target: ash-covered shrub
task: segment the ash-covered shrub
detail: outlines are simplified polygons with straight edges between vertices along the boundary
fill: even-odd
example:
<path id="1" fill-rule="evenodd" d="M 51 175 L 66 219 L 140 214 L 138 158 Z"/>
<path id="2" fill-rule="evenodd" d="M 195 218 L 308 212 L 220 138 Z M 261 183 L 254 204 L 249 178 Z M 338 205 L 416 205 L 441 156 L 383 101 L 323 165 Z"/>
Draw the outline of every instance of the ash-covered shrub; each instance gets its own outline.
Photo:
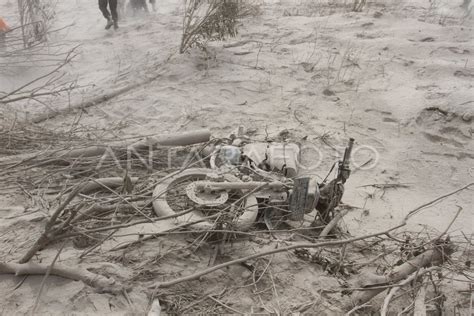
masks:
<path id="1" fill-rule="evenodd" d="M 180 53 L 183 53 L 192 47 L 205 48 L 207 41 L 214 41 L 223 40 L 227 38 L 236 36 L 238 20 L 245 16 L 258 14 L 259 10 L 258 5 L 253 5 L 241 0 L 185 0 L 185 9 L 183 23 L 183 33 L 180 48 Z"/>

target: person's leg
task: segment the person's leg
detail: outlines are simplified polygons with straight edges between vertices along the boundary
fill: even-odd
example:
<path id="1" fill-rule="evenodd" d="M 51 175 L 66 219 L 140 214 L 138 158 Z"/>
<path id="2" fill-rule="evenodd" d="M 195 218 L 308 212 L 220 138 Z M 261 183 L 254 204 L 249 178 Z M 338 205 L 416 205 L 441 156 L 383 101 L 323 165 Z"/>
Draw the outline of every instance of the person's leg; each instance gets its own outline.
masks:
<path id="1" fill-rule="evenodd" d="M 111 15 L 107 8 L 108 0 L 99 0 L 99 7 L 103 15 L 107 20 L 107 23 L 105 27 L 106 30 L 110 29 L 110 28 L 113 24 L 113 22 L 111 18 Z"/>
<path id="2" fill-rule="evenodd" d="M 117 5 L 117 0 L 109 0 L 109 4 L 112 17 L 112 19 L 115 21 L 113 22 L 118 22 Z"/>
<path id="3" fill-rule="evenodd" d="M 107 5 L 108 1 L 106 0 L 98 0 L 99 8 L 105 18 L 108 20 L 110 19 L 110 14 L 107 8 Z"/>

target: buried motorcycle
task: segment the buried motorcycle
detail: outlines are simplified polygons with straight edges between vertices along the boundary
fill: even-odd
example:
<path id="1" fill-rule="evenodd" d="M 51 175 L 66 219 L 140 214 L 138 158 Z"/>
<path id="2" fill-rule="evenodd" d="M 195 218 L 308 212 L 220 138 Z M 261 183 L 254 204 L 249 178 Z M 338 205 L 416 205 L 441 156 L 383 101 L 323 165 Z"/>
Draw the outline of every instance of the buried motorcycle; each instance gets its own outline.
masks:
<path id="1" fill-rule="evenodd" d="M 197 229 L 213 229 L 218 220 L 222 228 L 244 231 L 249 229 L 258 222 L 263 222 L 270 231 L 284 221 L 304 221 L 304 215 L 317 209 L 313 224 L 326 224 L 330 222 L 344 192 L 344 184 L 351 174 L 349 165 L 354 139 L 350 139 L 344 153 L 343 159 L 337 163 L 337 175 L 332 181 L 319 183 L 313 176 L 298 176 L 299 156 L 299 146 L 291 143 L 247 143 L 238 136 L 213 148 L 210 152 L 209 168 L 192 168 L 179 171 L 166 178 L 155 187 L 153 194 L 153 209 L 158 216 L 172 216 L 178 213 L 184 213 L 176 218 L 177 223 L 181 224 L 193 222 L 193 227 Z"/>

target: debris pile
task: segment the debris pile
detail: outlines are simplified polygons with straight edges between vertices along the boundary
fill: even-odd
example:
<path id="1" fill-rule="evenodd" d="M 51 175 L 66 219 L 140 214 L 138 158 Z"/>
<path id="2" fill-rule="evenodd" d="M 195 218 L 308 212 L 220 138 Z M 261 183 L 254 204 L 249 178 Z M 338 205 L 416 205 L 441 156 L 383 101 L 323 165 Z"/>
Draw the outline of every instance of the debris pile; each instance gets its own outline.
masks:
<path id="1" fill-rule="evenodd" d="M 272 274 L 272 265 L 281 264 L 293 268 L 291 262 L 320 267 L 319 277 L 331 277 L 339 286 L 328 285 L 319 289 L 321 301 L 283 309 L 277 312 L 343 312 L 364 314 L 378 308 L 383 316 L 388 314 L 399 290 L 404 289 L 403 297 L 411 300 L 403 312 L 435 310 L 442 311 L 448 295 L 441 291 L 448 277 L 458 276 L 469 283 L 471 240 L 467 236 L 462 240 L 448 236 L 450 228 L 462 208 L 445 231 L 435 235 L 406 233 L 400 230 L 415 213 L 447 197 L 469 188 L 471 184 L 420 206 L 391 228 L 377 233 L 352 236 L 337 226 L 352 207 L 341 202 L 346 184 L 350 184 L 350 158 L 354 139 L 350 140 L 343 157 L 322 181 L 301 173 L 299 145 L 285 140 L 254 140 L 241 128 L 226 138 L 214 138 L 207 130 L 120 140 L 112 137 L 115 131 L 72 130 L 68 132 L 48 131 L 13 121 L 13 125 L 3 127 L 0 133 L 2 190 L 13 193 L 22 190 L 29 196 L 29 205 L 20 205 L 27 215 L 33 210 L 44 214 L 38 223 L 41 227 L 36 239 L 22 244 L 13 252 L 1 254 L 9 261 L 0 262 L 0 274 L 59 276 L 68 279 L 81 281 L 98 292 L 116 295 L 138 290 L 147 295 L 150 303 L 144 310 L 157 313 L 162 310 L 172 313 L 203 312 L 203 300 L 211 300 L 215 306 L 209 312 L 241 313 L 236 302 L 230 305 L 222 302 L 216 294 L 187 298 L 184 305 L 178 303 L 177 297 L 194 291 L 196 281 L 237 265 L 249 270 L 254 293 L 259 293 L 259 284 L 270 281 L 274 284 L 276 276 Z M 134 271 L 134 275 L 113 274 L 90 268 L 98 261 L 112 262 Z M 56 262 L 58 255 L 66 249 L 71 266 Z M 387 289 L 388 293 L 379 307 L 371 301 Z M 229 277 L 236 287 L 247 280 L 241 275 L 236 279 Z M 197 262 L 195 268 L 186 270 L 190 258 Z M 53 249 L 57 252 L 52 262 L 46 254 Z M 258 251 L 248 250 L 258 244 Z M 205 257 L 210 257 L 207 264 L 202 264 Z M 188 288 L 179 287 L 184 283 L 190 284 Z M 161 248 L 157 255 L 152 249 Z M 230 289 L 225 287 L 221 295 Z"/>

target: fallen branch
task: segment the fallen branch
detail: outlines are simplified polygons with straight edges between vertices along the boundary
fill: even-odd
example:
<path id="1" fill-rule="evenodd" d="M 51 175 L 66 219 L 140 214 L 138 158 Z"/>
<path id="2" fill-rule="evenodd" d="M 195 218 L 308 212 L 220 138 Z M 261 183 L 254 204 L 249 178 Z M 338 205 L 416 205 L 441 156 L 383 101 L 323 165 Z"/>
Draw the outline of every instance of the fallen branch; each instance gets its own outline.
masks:
<path id="1" fill-rule="evenodd" d="M 346 305 L 346 309 L 351 309 L 352 307 L 365 304 L 384 290 L 383 285 L 390 285 L 399 282 L 418 270 L 418 269 L 427 267 L 434 265 L 442 264 L 451 252 L 450 245 L 451 244 L 447 243 L 430 250 L 428 250 L 414 258 L 395 268 L 391 273 L 382 276 L 369 274 L 363 274 L 355 283 L 361 287 L 368 290 L 357 293 L 350 303 Z M 369 289 L 376 286 L 378 288 Z"/>
<path id="2" fill-rule="evenodd" d="M 64 224 L 61 228 L 54 229 L 58 218 L 65 209 L 78 194 L 88 192 L 100 188 L 105 183 L 115 187 L 119 186 L 123 184 L 123 178 L 104 178 L 102 179 L 97 179 L 93 181 L 89 181 L 83 184 L 78 185 L 68 196 L 64 202 L 59 205 L 45 225 L 45 229 L 38 239 L 25 255 L 20 259 L 19 263 L 22 264 L 27 263 L 38 251 L 42 249 L 52 241 L 65 229 Z M 131 180 L 133 181 L 137 181 L 137 177 Z"/>
<path id="3" fill-rule="evenodd" d="M 81 233 L 86 233 L 88 234 L 108 231 L 111 230 L 116 230 L 124 228 L 131 227 L 136 225 L 148 223 L 152 223 L 169 219 L 172 219 L 192 212 L 196 210 L 191 208 L 177 213 L 172 215 L 155 218 L 151 219 L 151 221 L 148 219 L 139 220 L 128 223 L 101 227 L 84 231 L 85 232 L 68 232 L 63 235 L 59 236 L 61 239 L 66 238 L 74 237 L 83 234 Z M 161 233 L 156 233 L 159 234 Z"/>
<path id="4" fill-rule="evenodd" d="M 171 134 L 158 137 L 148 137 L 142 140 L 133 143 L 125 142 L 120 142 L 99 146 L 92 146 L 68 150 L 59 151 L 55 155 L 59 160 L 65 158 L 72 159 L 76 158 L 95 157 L 104 155 L 109 148 L 121 148 L 126 149 L 132 152 L 138 150 L 152 148 L 159 146 L 186 146 L 206 142 L 210 140 L 210 131 L 206 129 L 197 130 L 175 134 Z"/>
<path id="5" fill-rule="evenodd" d="M 375 183 L 373 184 L 369 184 L 360 186 L 358 186 L 362 188 L 367 187 L 372 187 L 380 189 L 399 188 L 409 188 L 410 186 L 410 184 L 406 183 Z"/>
<path id="6" fill-rule="evenodd" d="M 362 275 L 357 283 L 363 288 L 368 288 L 369 290 L 359 293 L 353 301 L 346 306 L 346 310 L 354 306 L 360 306 L 364 305 L 377 295 L 384 290 L 384 286 L 390 286 L 395 283 L 400 281 L 407 277 L 418 269 L 427 267 L 431 265 L 442 264 L 444 261 L 446 256 L 449 256 L 453 251 L 451 244 L 447 241 L 442 244 L 440 244 L 441 239 L 447 232 L 459 215 L 463 208 L 458 207 L 458 210 L 453 219 L 443 233 L 436 238 L 431 240 L 430 243 L 437 244 L 435 248 L 425 252 L 397 267 L 389 274 L 384 276 L 372 275 Z M 405 221 L 411 216 L 421 209 L 433 203 L 467 188 L 472 184 L 468 184 L 462 188 L 442 196 L 420 206 L 409 212 L 405 218 Z"/>
<path id="7" fill-rule="evenodd" d="M 93 97 L 90 99 L 72 105 L 66 108 L 58 110 L 52 110 L 41 114 L 31 119 L 31 122 L 36 123 L 40 123 L 50 119 L 52 119 L 60 115 L 66 114 L 72 111 L 85 109 L 103 103 L 142 86 L 151 83 L 163 75 L 160 73 L 154 75 L 139 82 L 137 82 L 101 95 Z M 159 65 L 164 65 L 172 58 L 174 54 L 172 54 L 163 62 Z"/>
<path id="8" fill-rule="evenodd" d="M 425 301 L 426 297 L 426 287 L 425 285 L 421 285 L 414 302 L 414 315 L 421 316 L 427 316 L 426 309 Z"/>
<path id="9" fill-rule="evenodd" d="M 160 146 L 185 146 L 208 142 L 211 137 L 210 131 L 206 129 L 200 129 L 202 130 L 197 130 L 180 133 L 159 136 L 147 137 L 141 140 L 132 142 L 124 141 L 120 141 L 98 146 L 90 146 L 79 148 L 51 152 L 48 154 L 54 154 L 54 158 L 41 163 L 43 165 L 49 165 L 65 159 L 74 159 L 81 158 L 102 156 L 106 154 L 109 149 L 123 149 L 133 153 L 135 151 L 154 148 Z M 3 157 L 0 160 L 1 163 L 6 164 L 12 164 L 14 165 L 4 168 L 4 170 L 12 169 L 21 164 L 35 159 L 45 154 L 44 152 L 42 153 L 22 154 L 13 156 Z M 3 171 L 0 175 L 4 175 Z"/>
<path id="10" fill-rule="evenodd" d="M 150 286 L 150 288 L 166 288 L 180 283 L 197 279 L 205 275 L 224 268 L 228 266 L 240 263 L 258 258 L 267 256 L 278 253 L 291 251 L 292 250 L 303 248 L 320 248 L 325 246 L 330 247 L 342 245 L 365 239 L 378 236 L 383 235 L 406 225 L 406 221 L 396 226 L 381 232 L 348 239 L 336 241 L 330 241 L 318 243 L 306 243 L 298 244 L 277 249 L 274 249 L 258 253 L 248 256 L 233 260 L 214 266 L 196 273 L 177 279 L 165 282 L 157 282 Z"/>
<path id="11" fill-rule="evenodd" d="M 27 99 L 31 99 L 35 100 L 39 97 L 46 96 L 55 96 L 63 92 L 72 91 L 75 87 L 74 83 L 67 83 L 62 86 L 67 86 L 64 88 L 57 88 L 56 90 L 45 92 L 32 92 L 19 96 L 5 100 L 0 101 L 1 103 L 6 104 L 16 102 Z"/>
<path id="12" fill-rule="evenodd" d="M 144 82 L 133 83 L 133 84 L 114 90 L 108 93 L 93 97 L 91 99 L 74 104 L 66 108 L 58 110 L 51 110 L 33 117 L 31 120 L 32 123 L 40 123 L 54 118 L 60 115 L 63 115 L 75 110 L 82 110 L 103 103 L 112 99 L 122 94 L 126 93 L 130 91 L 154 80 L 160 76 L 155 77 Z"/>
<path id="13" fill-rule="evenodd" d="M 82 187 L 80 191 L 80 193 L 85 194 L 105 187 L 110 188 L 116 188 L 122 186 L 124 183 L 124 179 L 120 177 L 113 177 L 109 178 L 101 178 L 86 182 Z M 134 184 L 138 181 L 138 177 L 133 177 L 129 179 L 133 182 L 131 183 Z"/>
<path id="14" fill-rule="evenodd" d="M 402 287 L 408 284 L 418 278 L 431 271 L 440 269 L 440 267 L 432 267 L 424 269 L 415 272 L 407 278 L 399 283 L 398 285 L 390 289 L 389 293 L 388 294 L 384 299 L 384 303 L 381 309 L 381 316 L 387 316 L 388 312 L 388 307 L 391 300 L 398 290 Z M 424 297 L 423 299 L 423 305 L 424 303 Z M 414 313 L 416 314 L 414 315 L 420 315 L 418 314 Z M 423 285 L 422 288 L 424 288 Z"/>
<path id="15" fill-rule="evenodd" d="M 32 263 L 26 263 L 24 264 L 0 262 L 0 274 L 14 274 L 15 276 L 30 275 L 45 275 L 49 272 L 50 274 L 72 280 L 81 281 L 101 292 L 118 293 L 122 292 L 123 288 L 119 285 L 118 285 L 114 279 L 105 277 L 80 268 L 79 267 L 71 268 L 55 265 L 55 266 Z"/>
<path id="16" fill-rule="evenodd" d="M 309 243 L 298 244 L 282 248 L 262 252 L 223 263 L 181 278 L 165 282 L 157 282 L 151 285 L 150 288 L 163 288 L 172 286 L 180 283 L 197 279 L 203 276 L 231 265 L 266 256 L 282 252 L 286 252 L 297 249 L 304 248 L 320 248 L 325 246 L 329 247 L 342 245 L 382 235 L 386 235 L 393 231 L 406 225 L 409 218 L 422 209 L 442 199 L 455 194 L 472 186 L 474 183 L 468 185 L 423 204 L 417 207 L 408 213 L 399 225 L 380 232 L 338 241 L 330 241 L 318 243 Z M 399 281 L 408 275 L 414 272 L 411 262 L 409 261 L 399 267 L 389 279 L 385 276 L 375 276 L 377 283 L 384 285 L 388 281 L 395 282 Z M 444 260 L 444 254 L 438 247 L 422 254 L 414 259 L 421 261 L 413 263 L 418 263 L 417 267 L 422 267 L 435 262 Z M 382 291 L 384 291 L 379 289 L 366 291 L 363 296 L 356 300 L 360 306 Z"/>
<path id="17" fill-rule="evenodd" d="M 329 223 L 328 223 L 320 234 L 319 237 L 321 238 L 325 238 L 333 229 L 337 224 L 349 211 L 348 208 L 337 213 Z"/>
<path id="18" fill-rule="evenodd" d="M 118 205 L 108 205 L 104 206 L 95 204 L 92 206 L 84 211 L 79 211 L 77 216 L 71 221 L 71 224 L 73 224 L 81 221 L 82 220 L 90 218 L 94 216 L 102 215 L 102 214 L 113 211 L 127 211 L 132 210 L 136 207 L 133 205 L 126 204 Z M 139 207 L 144 208 L 144 204 Z"/>

